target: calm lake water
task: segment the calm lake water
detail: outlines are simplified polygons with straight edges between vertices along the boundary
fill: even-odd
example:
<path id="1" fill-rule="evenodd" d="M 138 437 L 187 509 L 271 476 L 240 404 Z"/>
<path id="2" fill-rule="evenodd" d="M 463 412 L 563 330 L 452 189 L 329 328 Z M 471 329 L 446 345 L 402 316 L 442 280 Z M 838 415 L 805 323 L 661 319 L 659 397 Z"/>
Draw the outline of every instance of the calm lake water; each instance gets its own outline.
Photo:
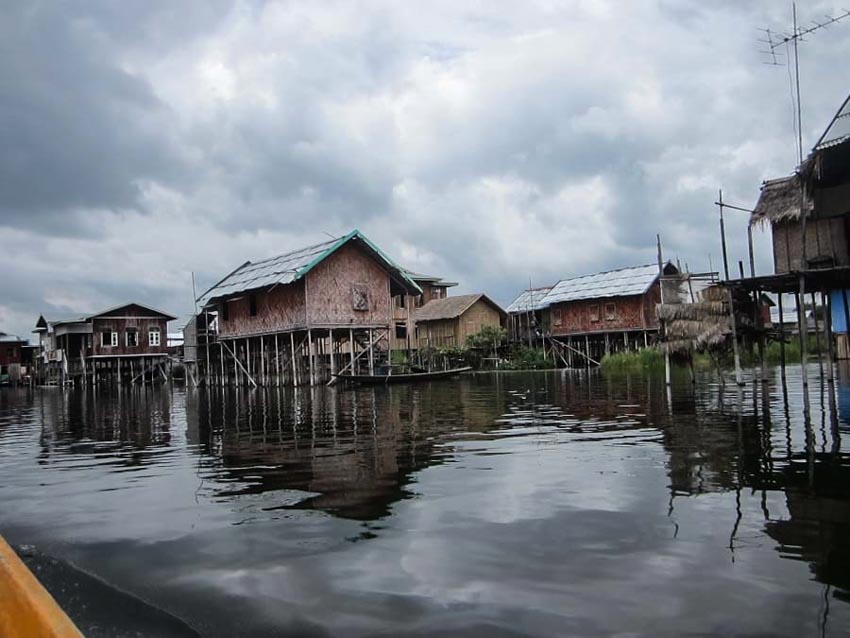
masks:
<path id="1" fill-rule="evenodd" d="M 208 392 L 177 387 L 126 391 L 3 390 L 0 394 L 0 530 L 12 544 L 28 543 L 184 620 L 204 636 L 850 636 L 850 372 L 841 369 L 833 409 L 812 365 L 812 427 L 806 435 L 799 368 L 789 369 L 787 402 L 776 372 L 765 397 L 752 382 L 742 391 L 706 376 L 695 386 L 678 378 L 669 398 L 661 378 L 560 372 L 484 374 L 431 384 L 355 390 L 330 388 Z"/>

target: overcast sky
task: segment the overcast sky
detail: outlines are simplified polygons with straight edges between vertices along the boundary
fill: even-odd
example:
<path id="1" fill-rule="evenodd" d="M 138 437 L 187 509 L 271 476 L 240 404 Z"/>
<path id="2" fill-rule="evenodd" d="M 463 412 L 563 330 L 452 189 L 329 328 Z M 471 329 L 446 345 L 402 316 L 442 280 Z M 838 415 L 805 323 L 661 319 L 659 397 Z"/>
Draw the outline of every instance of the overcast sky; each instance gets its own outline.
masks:
<path id="1" fill-rule="evenodd" d="M 4 2 L 0 17 L 0 330 L 28 336 L 37 316 L 94 311 L 133 299 L 179 314 L 192 310 L 191 270 L 201 290 L 244 261 L 270 256 L 359 228 L 405 266 L 462 282 L 457 291 L 484 291 L 505 305 L 530 280 L 536 285 L 602 269 L 653 262 L 655 234 L 661 232 L 667 255 L 696 270 L 721 265 L 715 198 L 720 187 L 729 202 L 752 207 L 762 180 L 792 172 L 796 158 L 788 67 L 764 65 L 759 28 L 788 29 L 791 3 L 687 0 L 464 2 L 142 2 Z M 850 19 L 813 35 L 801 46 L 804 147 L 810 149 L 850 90 Z M 745 213 L 729 213 L 730 256 L 746 260 Z M 798 8 L 802 22 L 840 11 L 840 2 L 802 2 Z M 758 270 L 771 268 L 769 243 L 758 237 Z"/>

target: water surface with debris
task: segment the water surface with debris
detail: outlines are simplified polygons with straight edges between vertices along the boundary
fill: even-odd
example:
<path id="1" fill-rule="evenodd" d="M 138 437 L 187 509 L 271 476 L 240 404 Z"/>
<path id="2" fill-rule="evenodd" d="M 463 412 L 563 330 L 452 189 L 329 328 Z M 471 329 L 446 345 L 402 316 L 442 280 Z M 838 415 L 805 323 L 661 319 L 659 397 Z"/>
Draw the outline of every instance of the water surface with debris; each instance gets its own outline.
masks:
<path id="1" fill-rule="evenodd" d="M 3 390 L 0 394 L 0 534 L 44 558 L 46 583 L 89 635 L 159 635 L 142 627 L 143 605 L 168 619 L 163 626 L 214 636 L 850 636 L 850 371 L 840 368 L 833 400 L 811 366 L 812 427 L 805 428 L 799 367 L 789 369 L 786 395 L 774 369 L 765 393 L 751 378 L 742 390 L 703 375 L 695 386 L 679 376 L 668 394 L 661 376 L 566 372 L 479 374 L 429 384 L 355 389 L 327 388 L 232 390 L 167 387 L 126 390 Z M 102 586 L 132 601 L 107 620 L 97 617 Z M 50 575 L 62 566 L 77 576 Z"/>

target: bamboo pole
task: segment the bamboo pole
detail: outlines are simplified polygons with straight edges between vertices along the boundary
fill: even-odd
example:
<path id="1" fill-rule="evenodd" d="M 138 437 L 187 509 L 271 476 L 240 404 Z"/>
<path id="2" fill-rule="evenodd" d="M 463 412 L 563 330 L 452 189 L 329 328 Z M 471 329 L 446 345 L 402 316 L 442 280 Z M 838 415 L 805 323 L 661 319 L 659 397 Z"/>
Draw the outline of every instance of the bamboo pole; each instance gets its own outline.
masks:
<path id="1" fill-rule="evenodd" d="M 783 294 L 781 291 L 778 295 L 779 327 L 780 358 L 781 378 L 783 385 L 786 383 L 786 362 L 785 341 L 784 324 L 783 299 Z"/>
<path id="2" fill-rule="evenodd" d="M 729 306 L 729 311 L 732 334 L 733 356 L 734 354 L 735 372 L 736 384 L 739 386 L 743 386 L 740 356 L 737 337 L 737 331 L 733 297 L 730 289 L 727 288 L 727 298 Z"/>
<path id="3" fill-rule="evenodd" d="M 373 331 L 370 327 L 368 330 L 368 339 L 370 343 L 368 350 L 369 352 L 368 365 L 369 363 L 369 375 L 374 377 L 375 371 L 374 345 L 373 338 Z"/>
<path id="4" fill-rule="evenodd" d="M 262 334 L 260 337 L 260 356 L 261 378 L 261 383 L 263 386 L 267 386 L 266 371 L 266 366 L 265 357 L 266 353 L 265 344 L 265 339 Z"/>
<path id="5" fill-rule="evenodd" d="M 258 387 L 257 383 L 250 374 L 247 369 L 238 358 L 234 352 L 230 350 L 231 349 L 222 343 L 223 347 L 228 350 L 235 362 L 246 376 L 248 382 L 252 384 L 254 387 Z"/>
<path id="6" fill-rule="evenodd" d="M 299 384 L 299 371 L 296 362 L 295 345 L 294 332 L 290 332 L 290 336 L 291 350 L 290 349 L 292 368 L 292 372 L 293 386 L 297 387 Z"/>
<path id="7" fill-rule="evenodd" d="M 663 280 L 664 272 L 662 250 L 660 234 L 657 234 L 657 257 L 659 272 L 659 279 L 660 299 L 662 306 L 664 303 L 664 284 Z M 664 347 L 665 373 L 665 385 L 671 386 L 671 366 L 669 348 Z M 666 339 L 666 326 L 664 320 L 659 320 L 660 327 L 662 334 Z M 722 211 L 721 205 L 721 232 L 723 232 Z M 725 235 L 724 237 L 724 255 L 725 253 Z"/>
<path id="8" fill-rule="evenodd" d="M 280 354 L 279 351 L 279 334 L 275 333 L 274 337 L 275 349 L 275 385 L 279 387 L 281 384 Z"/>
<path id="9" fill-rule="evenodd" d="M 309 328 L 307 332 L 308 346 L 308 357 L 309 377 L 311 386 L 315 385 L 316 382 L 315 378 L 314 359 L 314 346 L 312 336 L 312 332 Z"/>
<path id="10" fill-rule="evenodd" d="M 812 311 L 814 319 L 816 344 L 818 352 L 818 361 L 821 379 L 823 378 L 824 372 L 821 343 L 817 309 L 816 296 L 814 291 L 810 292 L 810 297 L 812 305 Z"/>
<path id="11" fill-rule="evenodd" d="M 832 302 L 830 294 L 826 294 L 824 304 L 825 316 L 824 320 L 825 336 L 827 343 L 827 352 L 828 356 L 827 369 L 827 378 L 831 388 L 834 383 L 834 370 L 833 366 L 834 358 L 834 346 L 832 330 Z"/>

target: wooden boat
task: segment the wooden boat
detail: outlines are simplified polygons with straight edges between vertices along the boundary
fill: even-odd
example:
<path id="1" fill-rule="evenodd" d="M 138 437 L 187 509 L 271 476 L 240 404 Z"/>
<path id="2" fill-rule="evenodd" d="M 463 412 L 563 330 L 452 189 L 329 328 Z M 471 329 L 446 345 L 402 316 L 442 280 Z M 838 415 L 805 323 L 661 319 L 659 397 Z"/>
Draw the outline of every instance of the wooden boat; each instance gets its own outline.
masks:
<path id="1" fill-rule="evenodd" d="M 428 372 L 419 372 L 378 375 L 361 375 L 339 374 L 334 376 L 339 380 L 365 385 L 378 385 L 430 381 L 444 379 L 472 370 L 472 366 L 463 367 L 446 370 L 440 370 Z"/>

